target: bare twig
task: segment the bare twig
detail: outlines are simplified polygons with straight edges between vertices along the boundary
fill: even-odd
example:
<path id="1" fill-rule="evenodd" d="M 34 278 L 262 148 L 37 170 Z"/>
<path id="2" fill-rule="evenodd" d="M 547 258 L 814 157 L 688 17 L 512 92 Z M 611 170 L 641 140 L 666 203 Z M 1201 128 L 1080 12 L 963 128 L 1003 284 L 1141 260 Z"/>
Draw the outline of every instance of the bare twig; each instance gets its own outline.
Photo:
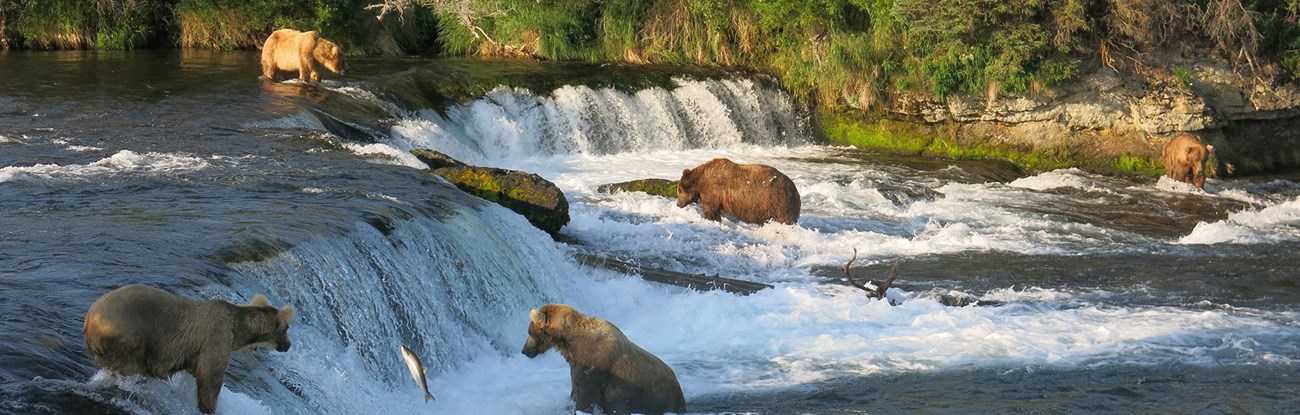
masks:
<path id="1" fill-rule="evenodd" d="M 855 247 L 853 251 L 853 256 L 844 267 L 844 273 L 848 282 L 850 285 L 866 291 L 869 298 L 878 299 L 886 299 L 885 293 L 896 277 L 899 264 L 899 260 L 896 260 L 887 279 L 875 288 L 869 288 L 864 284 L 857 283 L 853 278 L 850 272 L 850 267 L 856 259 L 857 251 Z M 891 305 L 894 303 L 891 300 Z"/>

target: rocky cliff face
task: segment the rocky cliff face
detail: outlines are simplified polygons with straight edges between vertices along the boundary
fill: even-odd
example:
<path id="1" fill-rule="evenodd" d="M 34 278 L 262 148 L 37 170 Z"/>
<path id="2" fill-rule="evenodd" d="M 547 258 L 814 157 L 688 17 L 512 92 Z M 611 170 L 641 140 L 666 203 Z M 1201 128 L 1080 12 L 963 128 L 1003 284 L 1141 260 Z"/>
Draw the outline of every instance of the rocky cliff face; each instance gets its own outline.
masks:
<path id="1" fill-rule="evenodd" d="M 1163 144 L 1176 132 L 1190 132 L 1201 136 L 1216 146 L 1220 175 L 1246 174 L 1300 167 L 1300 84 L 1260 76 L 1249 70 L 1234 71 L 1229 65 L 1208 60 L 1171 59 L 1159 67 L 1133 71 L 1102 66 L 1081 77 L 1078 81 L 1056 90 L 1019 96 L 950 96 L 943 100 L 913 95 L 894 95 L 885 109 L 892 117 L 932 124 L 956 124 L 958 140 L 1006 146 L 1026 151 L 1054 153 L 1067 152 L 1077 157 L 1115 157 L 1126 154 L 1142 157 L 1159 157 Z"/>

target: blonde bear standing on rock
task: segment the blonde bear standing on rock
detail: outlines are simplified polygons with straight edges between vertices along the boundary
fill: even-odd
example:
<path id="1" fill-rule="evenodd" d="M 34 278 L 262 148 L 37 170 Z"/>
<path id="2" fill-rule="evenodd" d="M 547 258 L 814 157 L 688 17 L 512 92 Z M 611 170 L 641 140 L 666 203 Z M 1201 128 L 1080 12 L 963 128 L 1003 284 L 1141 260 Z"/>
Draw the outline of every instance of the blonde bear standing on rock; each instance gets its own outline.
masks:
<path id="1" fill-rule="evenodd" d="M 89 355 L 101 368 L 118 375 L 141 375 L 163 379 L 183 370 L 193 375 L 196 381 L 198 409 L 207 415 L 214 412 L 232 351 L 257 346 L 273 346 L 279 352 L 288 351 L 291 345 L 287 335 L 288 324 L 295 314 L 294 307 L 275 308 L 269 305 L 266 296 L 255 295 L 250 304 L 241 306 L 221 300 L 196 301 L 143 285 L 128 285 L 104 294 L 91 305 L 84 319 L 83 334 Z"/>
<path id="2" fill-rule="evenodd" d="M 549 304 L 531 311 L 528 338 L 522 353 L 529 357 L 535 357 L 553 348 L 558 350 L 571 367 L 571 398 L 575 401 L 577 410 L 594 414 L 598 406 L 606 414 L 662 414 L 666 412 L 681 413 L 687 412 L 684 397 L 674 371 L 660 359 L 630 341 L 618 328 L 608 321 L 581 313 L 566 304 Z"/>
<path id="3" fill-rule="evenodd" d="M 295 77 L 313 84 L 319 83 L 321 67 L 341 75 L 345 74 L 347 66 L 340 49 L 333 43 L 319 36 L 315 31 L 303 32 L 291 29 L 280 29 L 272 33 L 263 45 L 261 61 L 263 76 L 268 80 L 275 82 Z"/>

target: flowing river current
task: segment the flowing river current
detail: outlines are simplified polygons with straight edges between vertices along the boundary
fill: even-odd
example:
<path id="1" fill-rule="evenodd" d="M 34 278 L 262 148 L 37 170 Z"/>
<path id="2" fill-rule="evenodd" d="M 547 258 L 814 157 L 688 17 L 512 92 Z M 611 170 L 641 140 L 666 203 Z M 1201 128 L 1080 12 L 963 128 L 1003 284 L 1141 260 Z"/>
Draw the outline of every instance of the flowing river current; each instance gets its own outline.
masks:
<path id="1" fill-rule="evenodd" d="M 608 320 L 676 371 L 692 414 L 971 413 L 1298 413 L 1300 406 L 1300 186 L 1297 176 L 1210 179 L 1204 192 L 1170 181 L 1099 176 L 1072 169 L 1023 173 L 996 162 L 965 162 L 881 155 L 825 144 L 810 114 L 770 80 L 753 74 L 619 66 L 399 58 L 354 60 L 348 76 L 331 78 L 319 86 L 260 83 L 255 53 L 175 52 L 0 53 L 0 413 L 197 413 L 193 378 L 181 373 L 164 382 L 105 378 L 88 358 L 80 330 L 86 310 L 100 294 L 129 283 L 150 284 L 188 297 L 245 303 L 257 292 L 298 309 L 288 353 L 256 350 L 234 354 L 218 404 L 219 414 L 572 414 L 568 364 L 554 351 L 531 360 L 522 354 L 530 309 L 556 301 Z M 698 205 L 677 208 L 674 200 L 638 192 L 602 193 L 599 185 L 645 178 L 678 179 L 682 170 L 716 157 L 774 166 L 792 178 L 801 193 L 803 212 L 798 224 L 760 226 L 702 219 Z M 527 170 L 558 184 L 569 200 L 572 219 L 554 239 L 505 208 L 463 193 L 430 173 L 408 150 L 432 148 L 471 164 Z M 668 270 L 745 279 L 774 286 L 750 295 L 693 291 L 575 262 L 580 252 Z M 844 283 L 843 268 L 857 249 L 854 277 L 878 282 L 899 262 L 890 305 Z M 434 401 L 427 402 L 402 363 L 402 344 L 423 358 Z"/>

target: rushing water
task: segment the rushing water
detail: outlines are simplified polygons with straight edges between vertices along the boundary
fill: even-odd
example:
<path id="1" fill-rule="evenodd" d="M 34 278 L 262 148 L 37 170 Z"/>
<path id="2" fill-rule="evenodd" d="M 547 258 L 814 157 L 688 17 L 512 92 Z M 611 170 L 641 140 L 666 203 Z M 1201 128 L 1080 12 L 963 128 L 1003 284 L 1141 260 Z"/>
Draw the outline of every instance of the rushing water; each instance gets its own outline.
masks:
<path id="1" fill-rule="evenodd" d="M 633 340 L 672 366 L 695 413 L 1296 413 L 1300 403 L 1300 289 L 1300 189 L 1294 176 L 1209 181 L 1205 193 L 1178 183 L 1097 176 L 1072 169 L 1028 174 L 992 162 L 958 162 L 875 155 L 819 143 L 809 116 L 768 80 L 746 74 L 690 73 L 683 69 L 400 58 L 353 61 L 350 76 L 314 85 L 260 83 L 254 54 L 192 52 L 0 53 L 0 314 L 0 413 L 195 413 L 193 378 L 180 374 L 165 382 L 105 379 L 88 359 L 79 329 L 85 310 L 97 296 L 117 286 L 144 282 L 188 296 L 244 302 L 258 292 L 299 309 L 290 352 L 255 351 L 235 354 L 218 406 L 218 413 L 390 414 L 557 414 L 571 411 L 567 364 L 555 352 L 531 360 L 521 355 L 529 308 L 560 301 L 615 323 Z M 760 226 L 702 220 L 697 205 L 679 210 L 673 200 L 641 193 L 600 194 L 598 185 L 642 178 L 676 179 L 681 170 L 719 156 L 778 167 L 799 185 L 804 211 L 798 224 Z M 557 242 L 508 210 L 464 194 L 428 173 L 406 150 L 433 148 L 470 163 L 533 171 L 561 186 L 570 202 L 572 219 Z M 573 262 L 574 252 L 604 255 L 649 266 L 765 282 L 775 287 L 747 296 L 663 286 Z M 893 307 L 843 283 L 841 268 L 858 249 L 854 275 L 879 281 L 900 260 Z M 423 356 L 435 401 L 427 403 L 402 366 L 399 344 Z M 979 299 L 979 305 L 953 306 L 939 300 L 956 297 Z"/>

